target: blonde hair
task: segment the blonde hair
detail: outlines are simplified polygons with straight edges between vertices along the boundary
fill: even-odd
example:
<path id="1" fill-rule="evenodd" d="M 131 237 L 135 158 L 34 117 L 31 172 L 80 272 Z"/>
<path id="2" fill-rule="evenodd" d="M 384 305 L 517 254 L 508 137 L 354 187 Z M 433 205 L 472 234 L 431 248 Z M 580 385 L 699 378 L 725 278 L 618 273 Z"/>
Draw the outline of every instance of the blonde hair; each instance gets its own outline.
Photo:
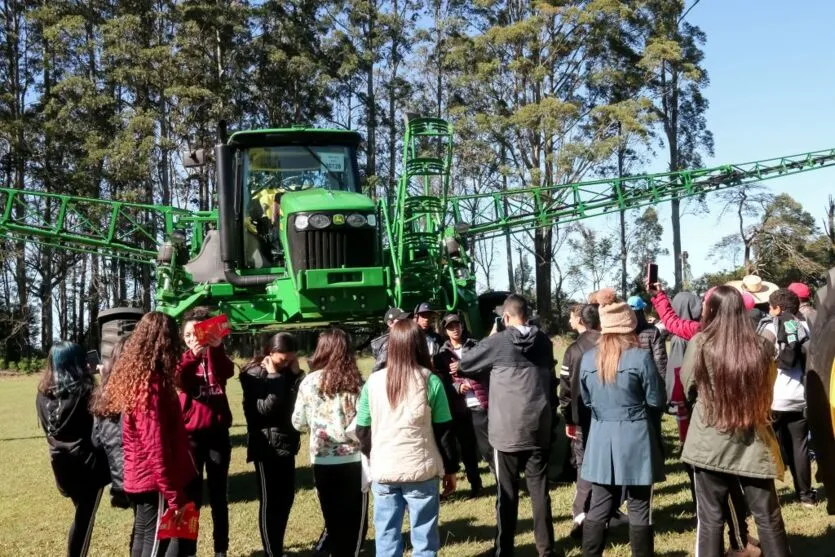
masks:
<path id="1" fill-rule="evenodd" d="M 626 350 L 640 346 L 637 336 L 634 332 L 627 333 L 603 333 L 598 340 L 598 352 L 596 362 L 601 382 L 605 384 L 613 383 L 617 374 L 619 363 L 622 355 Z M 597 300 L 602 308 L 618 303 L 617 295 L 613 289 L 605 287 L 596 293 Z"/>
<path id="2" fill-rule="evenodd" d="M 634 332 L 632 333 L 614 333 L 602 334 L 598 341 L 598 351 L 596 362 L 601 382 L 605 384 L 613 383 L 617 374 L 619 364 L 622 354 L 627 350 L 631 348 L 636 348 L 640 346 L 637 336 Z"/>

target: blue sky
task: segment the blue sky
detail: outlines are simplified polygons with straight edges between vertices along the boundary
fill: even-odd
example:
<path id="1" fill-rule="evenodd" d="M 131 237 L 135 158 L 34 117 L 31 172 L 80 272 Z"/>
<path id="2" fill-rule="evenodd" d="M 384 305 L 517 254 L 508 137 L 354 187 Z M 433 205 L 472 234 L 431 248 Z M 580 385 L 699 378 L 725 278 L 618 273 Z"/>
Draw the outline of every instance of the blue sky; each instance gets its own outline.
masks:
<path id="1" fill-rule="evenodd" d="M 700 27 L 707 35 L 704 66 L 711 81 L 706 93 L 710 106 L 707 116 L 709 129 L 714 133 L 715 155 L 704 159 L 707 166 L 745 162 L 835 147 L 835 59 L 833 55 L 832 32 L 835 22 L 835 2 L 826 0 L 786 2 L 782 0 L 702 0 L 687 16 L 688 21 Z M 694 277 L 724 267 L 711 259 L 712 247 L 721 238 L 737 229 L 733 217 L 718 221 L 720 207 L 709 199 L 711 214 L 687 215 L 682 218 L 682 246 L 689 254 Z M 790 194 L 818 219 L 823 217 L 828 196 L 835 193 L 835 169 L 824 169 L 796 176 L 765 182 L 773 192 Z M 665 230 L 663 244 L 672 251 L 669 205 L 661 204 L 656 207 Z M 658 259 L 661 277 L 671 283 L 673 279 L 673 258 L 669 256 Z M 647 165 L 646 171 L 665 171 L 668 160 L 663 149 L 657 149 L 658 157 Z M 615 230 L 616 219 L 601 218 L 585 222 L 597 230 Z M 495 288 L 504 288 L 506 281 L 505 265 L 497 265 Z M 503 244 L 496 243 L 497 255 L 503 252 Z"/>

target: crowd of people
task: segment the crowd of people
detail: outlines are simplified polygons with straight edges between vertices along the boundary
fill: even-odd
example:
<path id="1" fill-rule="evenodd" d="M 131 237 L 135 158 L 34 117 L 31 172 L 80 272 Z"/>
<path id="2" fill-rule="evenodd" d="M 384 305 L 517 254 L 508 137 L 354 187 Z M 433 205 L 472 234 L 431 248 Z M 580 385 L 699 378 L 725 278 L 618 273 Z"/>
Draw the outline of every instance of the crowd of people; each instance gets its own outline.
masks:
<path id="1" fill-rule="evenodd" d="M 728 525 L 729 555 L 781 557 L 791 555 L 775 487 L 788 463 L 799 502 L 814 507 L 803 382 L 804 359 L 814 315 L 808 287 L 797 283 L 781 289 L 753 277 L 709 290 L 702 298 L 684 291 L 670 301 L 657 283 L 648 285 L 649 300 L 659 319 L 653 324 L 647 316 L 648 300 L 636 296 L 621 302 L 609 288 L 570 308 L 570 325 L 579 335 L 566 351 L 558 372 L 551 339 L 531 322 L 528 302 L 517 294 L 507 297 L 489 335 L 479 341 L 469 336 L 460 316 L 451 312 L 439 320 L 441 335 L 432 330 L 437 315 L 427 303 L 409 312 L 394 307 L 385 313 L 387 332 L 370 343 L 376 364 L 367 380 L 360 374 L 350 334 L 338 327 L 322 332 L 304 373 L 298 361 L 298 339 L 286 331 L 274 335 L 239 373 L 247 432 L 247 461 L 253 463 L 258 490 L 260 535 L 266 556 L 285 556 L 285 535 L 296 489 L 296 461 L 303 433 L 308 433 L 310 464 L 325 526 L 315 553 L 337 557 L 358 556 L 368 534 L 369 494 L 373 495 L 376 555 L 397 557 L 404 553 L 403 522 L 408 510 L 412 555 L 424 557 L 440 553 L 440 502 L 455 491 L 462 462 L 472 498 L 485 490 L 478 467 L 484 461 L 496 483 L 496 557 L 513 556 L 522 475 L 531 500 L 536 551 L 542 557 L 556 554 L 548 471 L 558 425 L 564 422 L 577 472 L 571 536 L 581 541 L 584 556 L 602 556 L 609 529 L 627 522 L 633 556 L 654 556 L 653 487 L 665 479 L 661 421 L 665 411 L 678 417 L 682 464 L 688 473 L 697 518 L 696 555 L 714 557 L 725 555 L 724 530 Z M 211 511 L 214 555 L 225 557 L 229 548 L 228 481 L 232 414 L 225 389 L 236 372 L 219 336 L 198 339 L 194 325 L 211 316 L 205 307 L 185 314 L 181 327 L 164 313 L 149 312 L 118 342 L 104 366 L 92 371 L 81 346 L 64 341 L 52 347 L 36 399 L 39 421 L 47 438 L 58 491 L 72 501 L 76 511 L 68 536 L 67 555 L 86 556 L 99 502 L 108 483 L 112 506 L 133 510 L 134 524 L 128 544 L 131 557 L 196 556 L 196 540 L 158 538 L 159 522 L 167 510 L 179 518 L 189 502 L 201 509 L 205 482 Z M 747 516 L 754 516 L 759 540 L 748 534 Z"/>

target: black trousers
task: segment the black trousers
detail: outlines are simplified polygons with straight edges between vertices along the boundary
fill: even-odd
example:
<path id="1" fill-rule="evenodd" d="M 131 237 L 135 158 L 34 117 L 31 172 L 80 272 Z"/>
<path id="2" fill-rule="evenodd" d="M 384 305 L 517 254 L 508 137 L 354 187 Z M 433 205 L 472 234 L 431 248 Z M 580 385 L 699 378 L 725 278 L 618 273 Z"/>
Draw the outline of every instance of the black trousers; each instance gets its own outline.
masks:
<path id="1" fill-rule="evenodd" d="M 256 476 L 259 498 L 259 528 L 266 557 L 281 557 L 284 553 L 284 541 L 286 529 L 295 495 L 295 456 L 282 457 L 276 456 L 271 456 L 263 460 L 255 461 Z"/>
<path id="2" fill-rule="evenodd" d="M 496 508 L 497 520 L 496 557 L 511 557 L 514 553 L 514 541 L 518 517 L 520 474 L 524 472 L 533 510 L 534 535 L 538 556 L 543 557 L 553 555 L 554 537 L 553 523 L 547 474 L 549 458 L 549 451 L 540 449 L 508 453 L 495 450 L 494 454 L 498 488 Z"/>
<path id="3" fill-rule="evenodd" d="M 586 520 L 591 522 L 606 523 L 622 501 L 624 486 L 610 485 L 605 485 L 593 483 L 591 491 L 591 499 L 586 516 Z M 652 494 L 652 486 L 626 486 L 625 489 L 627 501 L 628 515 L 630 526 L 652 526 L 651 506 Z"/>
<path id="4" fill-rule="evenodd" d="M 199 509 L 203 504 L 203 479 L 205 470 L 205 475 L 212 518 L 214 551 L 219 552 L 227 551 L 229 543 L 228 484 L 228 476 L 231 458 L 231 444 L 228 429 L 223 428 L 214 430 L 190 433 L 191 450 L 198 474 L 195 480 L 196 485 L 190 490 L 194 495 L 194 503 Z M 191 542 L 192 554 L 196 554 L 196 542 Z"/>
<path id="5" fill-rule="evenodd" d="M 743 490 L 738 482 L 731 482 L 728 486 L 728 498 L 722 502 L 723 517 L 728 527 L 728 535 L 730 548 L 734 550 L 744 550 L 748 542 L 749 532 L 747 525 L 747 518 L 750 513 Z M 683 463 L 689 478 L 691 494 L 695 505 L 696 497 L 694 483 L 694 467 L 687 463 Z"/>
<path id="6" fill-rule="evenodd" d="M 488 412 L 484 409 L 470 409 L 469 413 L 474 433 L 477 448 L 480 455 L 488 465 L 495 477 L 495 466 L 492 446 L 490 444 L 488 436 Z"/>
<path id="7" fill-rule="evenodd" d="M 585 432 L 582 428 L 578 426 L 575 431 L 576 438 L 571 439 L 571 446 L 577 470 L 577 477 L 575 489 L 575 495 L 572 506 L 572 516 L 575 521 L 578 517 L 588 512 L 591 499 L 592 488 L 592 484 L 581 477 L 581 473 L 586 443 L 584 439 Z"/>
<path id="8" fill-rule="evenodd" d="M 482 488 L 482 483 L 478 468 L 479 462 L 479 456 L 477 445 L 476 436 L 469 410 L 466 414 L 459 414 L 453 417 L 453 428 L 460 450 L 460 454 L 466 473 L 467 478 L 471 488 Z"/>
<path id="9" fill-rule="evenodd" d="M 329 465 L 313 464 L 313 473 L 316 490 L 325 523 L 329 553 L 333 557 L 354 557 L 358 556 L 366 536 L 368 527 L 368 493 L 361 490 L 362 472 L 362 463 L 352 463 Z"/>
<path id="10" fill-rule="evenodd" d="M 801 410 L 796 412 L 773 412 L 773 426 L 781 446 L 782 452 L 791 472 L 794 483 L 795 491 L 799 499 L 803 502 L 814 502 L 811 481 L 811 462 L 809 454 L 808 440 L 809 430 L 806 418 Z"/>
<path id="11" fill-rule="evenodd" d="M 724 553 L 723 535 L 724 523 L 724 514 L 723 503 L 728 500 L 731 484 L 735 482 L 743 493 L 755 521 L 763 554 L 769 557 L 787 557 L 791 554 L 773 479 L 757 479 L 710 471 L 695 467 L 694 484 L 697 500 L 697 554 L 701 557 L 721 557 Z"/>
<path id="12" fill-rule="evenodd" d="M 86 557 L 88 552 L 98 506 L 103 492 L 103 487 L 93 490 L 86 490 L 70 497 L 75 508 L 74 519 L 69 529 L 67 556 L 72 557 Z"/>
<path id="13" fill-rule="evenodd" d="M 166 554 L 170 540 L 157 540 L 157 533 L 160 521 L 166 506 L 162 494 L 158 492 L 148 492 L 136 494 L 126 494 L 134 512 L 134 521 L 131 544 L 131 557 L 158 557 Z"/>

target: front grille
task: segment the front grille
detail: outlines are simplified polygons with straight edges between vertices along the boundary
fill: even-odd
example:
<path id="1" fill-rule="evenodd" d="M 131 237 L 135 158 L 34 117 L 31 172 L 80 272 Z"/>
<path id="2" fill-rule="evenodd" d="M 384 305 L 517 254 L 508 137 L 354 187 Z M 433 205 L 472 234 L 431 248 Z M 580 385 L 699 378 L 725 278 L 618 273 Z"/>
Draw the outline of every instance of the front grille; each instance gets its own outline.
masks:
<path id="1" fill-rule="evenodd" d="M 346 225 L 325 229 L 309 229 L 298 232 L 291 223 L 288 232 L 288 239 L 290 246 L 292 266 L 295 271 L 301 270 L 370 267 L 375 265 L 377 247 L 376 230 L 370 227 L 352 229 Z"/>

